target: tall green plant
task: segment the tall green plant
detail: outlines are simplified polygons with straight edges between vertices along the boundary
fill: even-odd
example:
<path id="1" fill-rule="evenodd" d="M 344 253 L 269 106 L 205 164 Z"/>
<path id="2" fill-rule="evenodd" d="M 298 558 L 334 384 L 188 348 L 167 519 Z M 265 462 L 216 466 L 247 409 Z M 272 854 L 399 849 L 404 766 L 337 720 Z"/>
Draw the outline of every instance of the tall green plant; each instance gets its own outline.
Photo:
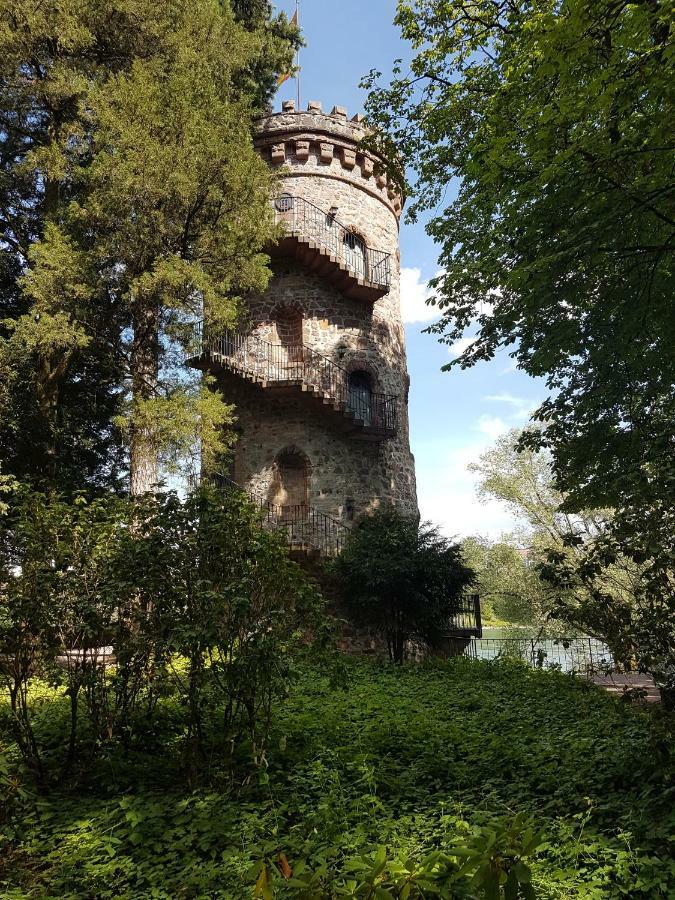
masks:
<path id="1" fill-rule="evenodd" d="M 405 658 L 407 642 L 414 640 L 430 646 L 448 629 L 450 616 L 457 609 L 462 592 L 473 582 L 474 573 L 462 563 L 460 547 L 440 535 L 437 529 L 389 508 L 382 508 L 363 518 L 353 530 L 342 553 L 335 562 L 333 570 L 339 595 L 350 617 L 361 626 L 374 629 L 386 639 L 390 660 L 400 664 Z"/>
<path id="2" fill-rule="evenodd" d="M 143 723 L 154 720 L 160 695 L 173 692 L 184 717 L 185 759 L 190 776 L 196 778 L 205 744 L 205 728 L 213 709 L 221 710 L 220 728 L 210 736 L 232 764 L 245 754 L 258 766 L 263 763 L 275 700 L 286 692 L 296 654 L 320 619 L 320 598 L 277 537 L 262 530 L 259 511 L 243 495 L 200 492 L 182 500 L 174 494 L 146 495 L 137 502 L 104 496 L 88 503 L 83 497 L 72 502 L 26 491 L 2 521 L 0 572 L 0 681 L 9 696 L 12 726 L 21 755 L 43 784 L 57 773 L 45 762 L 44 743 L 35 718 L 39 708 L 31 692 L 34 677 L 45 676 L 64 687 L 70 710 L 69 732 L 60 748 L 61 773 L 71 774 L 80 750 L 95 753 L 122 742 L 127 748 Z"/>
<path id="3" fill-rule="evenodd" d="M 159 657 L 165 661 L 165 677 L 174 682 L 185 702 L 187 715 L 186 758 L 193 772 L 203 750 L 206 707 L 221 709 L 223 743 L 232 753 L 246 741 L 256 765 L 262 762 L 271 723 L 274 699 L 283 695 L 291 673 L 293 655 L 320 618 L 319 596 L 297 565 L 288 559 L 287 548 L 278 536 L 262 531 L 259 510 L 241 493 L 220 493 L 205 488 L 183 501 L 173 494 L 157 501 L 147 498 L 136 509 L 136 526 L 126 534 L 120 548 L 120 560 L 130 560 L 137 577 L 132 587 L 126 580 L 120 586 L 130 604 L 143 608 Z M 171 659 L 184 659 L 185 667 L 169 665 Z M 117 570 L 123 575 L 123 563 Z"/>

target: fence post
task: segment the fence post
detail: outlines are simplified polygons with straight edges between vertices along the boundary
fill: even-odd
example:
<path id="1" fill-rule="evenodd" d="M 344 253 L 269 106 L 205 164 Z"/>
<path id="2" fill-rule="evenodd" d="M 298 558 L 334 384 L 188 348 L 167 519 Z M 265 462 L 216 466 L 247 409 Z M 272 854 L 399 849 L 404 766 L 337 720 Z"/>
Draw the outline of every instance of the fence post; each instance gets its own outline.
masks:
<path id="1" fill-rule="evenodd" d="M 482 638 L 482 623 L 480 602 L 480 598 L 479 594 L 474 594 L 473 597 L 474 609 L 474 613 L 476 625 L 478 636 Z"/>

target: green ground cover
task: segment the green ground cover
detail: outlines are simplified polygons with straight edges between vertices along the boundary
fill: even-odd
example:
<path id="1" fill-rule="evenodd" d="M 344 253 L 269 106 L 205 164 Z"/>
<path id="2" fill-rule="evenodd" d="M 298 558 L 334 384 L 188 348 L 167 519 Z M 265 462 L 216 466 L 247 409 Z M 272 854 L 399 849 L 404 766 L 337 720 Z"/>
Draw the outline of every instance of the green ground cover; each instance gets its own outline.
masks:
<path id="1" fill-rule="evenodd" d="M 517 663 L 456 660 L 439 666 L 395 668 L 350 661 L 346 687 L 334 689 L 320 670 L 303 669 L 289 697 L 278 707 L 268 767 L 236 788 L 220 767 L 217 741 L 205 763 L 206 786 L 187 790 L 181 779 L 178 760 L 182 729 L 170 696 L 143 740 L 143 748 L 106 758 L 82 775 L 77 788 L 54 790 L 42 797 L 28 796 L 3 825 L 5 852 L 0 871 L 1 897 L 106 898 L 252 897 L 257 877 L 261 896 L 302 896 L 301 888 L 288 886 L 281 873 L 287 859 L 296 876 L 317 885 L 304 896 L 329 897 L 341 886 L 348 896 L 349 861 L 387 847 L 383 874 L 427 853 L 470 841 L 472 833 L 523 813 L 532 817 L 543 839 L 530 863 L 537 898 L 674 898 L 672 724 L 662 712 L 623 705 L 592 686 L 559 673 L 528 670 Z M 56 744 L 66 711 L 63 700 L 47 688 L 40 728 L 54 730 Z M 218 710 L 213 711 L 213 728 L 217 732 Z M 276 883 L 260 887 L 269 876 Z"/>

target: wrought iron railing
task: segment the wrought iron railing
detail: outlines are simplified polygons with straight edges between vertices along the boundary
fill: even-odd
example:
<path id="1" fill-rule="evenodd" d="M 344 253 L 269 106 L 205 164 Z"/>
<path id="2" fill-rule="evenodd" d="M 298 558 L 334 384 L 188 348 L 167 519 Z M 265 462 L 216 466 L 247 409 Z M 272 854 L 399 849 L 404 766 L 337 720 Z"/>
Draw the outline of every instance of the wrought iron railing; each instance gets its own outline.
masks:
<path id="1" fill-rule="evenodd" d="M 282 223 L 288 235 L 311 241 L 344 264 L 351 273 L 368 285 L 389 290 L 391 283 L 391 254 L 368 247 L 360 236 L 339 222 L 331 212 L 327 212 L 304 198 L 282 193 L 272 201 L 277 222 Z"/>
<path id="2" fill-rule="evenodd" d="M 481 638 L 482 633 L 482 627 L 480 601 L 479 594 L 464 595 L 460 600 L 460 604 L 457 610 L 452 615 L 448 624 L 447 632 L 447 636 L 454 637 L 461 637 L 468 636 Z"/>
<path id="3" fill-rule="evenodd" d="M 296 384 L 308 388 L 352 414 L 364 427 L 392 436 L 397 427 L 398 397 L 376 392 L 365 393 L 362 389 L 350 386 L 349 373 L 330 359 L 304 345 L 273 344 L 252 333 L 242 333 L 221 327 L 216 333 L 205 331 L 201 322 L 194 325 L 194 335 L 187 354 L 192 358 L 206 354 L 216 361 L 224 363 L 251 380 L 275 384 Z"/>
<path id="4" fill-rule="evenodd" d="M 262 527 L 282 533 L 289 548 L 305 549 L 309 548 L 320 552 L 323 556 L 332 557 L 337 556 L 343 548 L 349 532 L 349 528 L 331 517 L 306 504 L 278 505 L 271 502 L 256 492 L 244 489 L 230 478 L 219 473 L 190 478 L 190 489 L 196 489 L 200 483 L 205 482 L 219 491 L 243 492 L 262 512 Z"/>
<path id="5" fill-rule="evenodd" d="M 553 638 L 515 637 L 517 638 L 479 638 L 470 641 L 463 651 L 466 656 L 478 659 L 519 659 L 534 668 L 548 669 L 553 668 L 568 672 L 587 674 L 605 673 L 616 668 L 611 650 L 603 643 L 591 637 Z"/>

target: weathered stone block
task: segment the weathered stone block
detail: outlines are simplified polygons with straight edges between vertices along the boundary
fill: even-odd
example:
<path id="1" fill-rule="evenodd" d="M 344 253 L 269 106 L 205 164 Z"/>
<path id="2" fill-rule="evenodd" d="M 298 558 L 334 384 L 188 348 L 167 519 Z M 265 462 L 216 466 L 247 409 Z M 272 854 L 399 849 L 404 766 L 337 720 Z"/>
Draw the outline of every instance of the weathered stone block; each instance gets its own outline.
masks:
<path id="1" fill-rule="evenodd" d="M 283 143 L 272 144 L 271 151 L 271 160 L 274 165 L 282 164 L 285 160 L 285 144 Z"/>
<path id="2" fill-rule="evenodd" d="M 363 156 L 361 164 L 361 171 L 364 178 L 368 179 L 373 175 L 374 169 L 374 161 L 370 158 L 366 156 Z"/>
<path id="3" fill-rule="evenodd" d="M 345 148 L 341 148 L 341 152 L 342 162 L 343 166 L 348 169 L 353 169 L 356 164 L 356 151 L 352 149 Z"/>
<path id="4" fill-rule="evenodd" d="M 296 140 L 295 145 L 295 152 L 296 158 L 300 161 L 305 161 L 309 158 L 310 142 L 307 140 Z"/>

